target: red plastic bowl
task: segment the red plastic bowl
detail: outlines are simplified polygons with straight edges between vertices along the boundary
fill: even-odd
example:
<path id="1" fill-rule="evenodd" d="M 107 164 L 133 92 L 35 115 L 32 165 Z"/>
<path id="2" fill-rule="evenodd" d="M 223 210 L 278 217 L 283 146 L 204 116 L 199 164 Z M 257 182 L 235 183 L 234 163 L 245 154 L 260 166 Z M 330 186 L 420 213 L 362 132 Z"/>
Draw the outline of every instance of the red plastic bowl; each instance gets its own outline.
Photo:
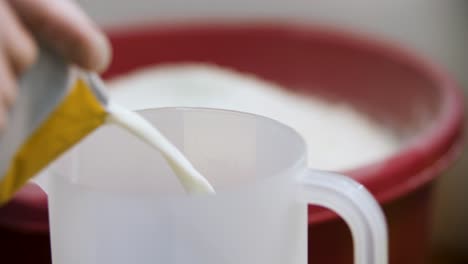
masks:
<path id="1" fill-rule="evenodd" d="M 384 160 L 346 172 L 365 185 L 377 198 L 384 208 L 390 228 L 390 261 L 395 264 L 410 264 L 426 263 L 427 247 L 429 243 L 432 182 L 454 161 L 461 149 L 463 103 L 461 94 L 450 77 L 433 64 L 401 48 L 336 30 L 317 27 L 282 24 L 252 23 L 237 24 L 174 25 L 137 27 L 109 31 L 114 48 L 115 59 L 106 77 L 117 75 L 141 67 L 157 63 L 197 61 L 214 63 L 257 75 L 302 93 L 321 97 L 334 101 L 346 101 L 367 115 L 405 137 L 411 136 L 413 140 L 398 153 Z M 49 263 L 48 251 L 40 257 L 45 248 L 38 249 L 38 240 L 31 240 L 28 236 L 42 236 L 44 245 L 48 246 L 48 227 L 46 205 L 43 192 L 30 185 L 8 205 L 0 210 L 0 245 L 2 252 L 18 263 L 29 259 L 17 252 L 27 252 L 35 263 Z M 337 216 L 321 208 L 311 208 L 309 216 L 309 263 L 352 263 L 352 241 L 346 226 Z"/>

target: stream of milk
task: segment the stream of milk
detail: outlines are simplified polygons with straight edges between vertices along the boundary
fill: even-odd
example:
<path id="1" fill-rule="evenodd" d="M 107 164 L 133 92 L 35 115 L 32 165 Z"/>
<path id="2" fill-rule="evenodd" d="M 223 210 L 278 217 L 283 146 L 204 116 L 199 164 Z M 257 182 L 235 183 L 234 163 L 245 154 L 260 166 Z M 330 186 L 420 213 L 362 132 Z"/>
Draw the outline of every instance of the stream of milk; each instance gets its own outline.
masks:
<path id="1" fill-rule="evenodd" d="M 187 193 L 215 193 L 214 189 L 204 176 L 199 173 L 185 156 L 153 125 L 139 114 L 129 110 L 117 104 L 110 102 L 108 106 L 109 117 L 107 121 L 120 127 L 125 129 L 132 134 L 159 151 L 160 151 L 178 178 Z"/>

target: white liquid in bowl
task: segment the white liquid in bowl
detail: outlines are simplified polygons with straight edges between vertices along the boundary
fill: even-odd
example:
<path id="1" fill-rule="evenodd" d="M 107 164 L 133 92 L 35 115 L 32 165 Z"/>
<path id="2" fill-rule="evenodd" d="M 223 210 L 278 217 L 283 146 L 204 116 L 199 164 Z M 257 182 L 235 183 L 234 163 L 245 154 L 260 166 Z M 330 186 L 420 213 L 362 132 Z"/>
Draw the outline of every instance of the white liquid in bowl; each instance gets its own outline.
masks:
<path id="1" fill-rule="evenodd" d="M 308 162 L 312 168 L 328 170 L 343 170 L 355 168 L 384 158 L 397 152 L 402 144 L 398 138 L 386 129 L 373 122 L 347 104 L 332 104 L 314 97 L 301 95 L 290 92 L 274 84 L 252 76 L 215 66 L 203 64 L 175 64 L 170 65 L 151 67 L 128 74 L 110 81 L 112 99 L 126 107 L 134 110 L 159 107 L 206 107 L 240 111 L 258 114 L 272 118 L 292 127 L 304 137 L 310 154 Z"/>

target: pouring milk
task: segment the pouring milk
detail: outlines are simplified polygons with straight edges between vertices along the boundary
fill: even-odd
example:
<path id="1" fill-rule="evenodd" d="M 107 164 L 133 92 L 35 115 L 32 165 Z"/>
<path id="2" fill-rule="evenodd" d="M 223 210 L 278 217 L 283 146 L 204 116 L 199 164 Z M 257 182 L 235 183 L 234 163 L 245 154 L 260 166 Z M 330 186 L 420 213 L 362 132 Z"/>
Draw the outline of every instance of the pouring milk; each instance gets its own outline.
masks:
<path id="1" fill-rule="evenodd" d="M 110 102 L 108 106 L 109 115 L 107 119 L 108 123 L 115 124 L 131 133 L 152 147 L 160 151 L 178 178 L 187 193 L 214 193 L 214 189 L 206 179 L 206 178 L 199 173 L 185 156 L 155 127 L 140 115 L 121 106 L 112 102 Z"/>
<path id="2" fill-rule="evenodd" d="M 192 165 L 181 152 L 147 121 L 138 114 L 117 105 L 108 98 L 105 86 L 96 74 L 83 72 L 72 67 L 59 56 L 46 49 L 42 49 L 36 63 L 20 78 L 18 100 L 11 110 L 9 117 L 9 125 L 0 135 L 0 149 L 2 150 L 0 158 L 0 205 L 5 203 L 24 185 L 42 170 L 98 127 L 107 123 L 115 124 L 126 130 L 161 152 L 185 189 L 189 193 L 214 193 L 212 186 Z"/>

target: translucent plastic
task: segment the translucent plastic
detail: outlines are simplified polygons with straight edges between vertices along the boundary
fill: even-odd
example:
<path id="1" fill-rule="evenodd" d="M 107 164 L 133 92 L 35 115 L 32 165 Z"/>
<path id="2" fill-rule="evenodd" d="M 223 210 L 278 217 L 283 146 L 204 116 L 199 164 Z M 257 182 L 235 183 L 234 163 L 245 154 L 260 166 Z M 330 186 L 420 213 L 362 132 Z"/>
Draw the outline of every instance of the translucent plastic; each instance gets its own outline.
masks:
<path id="1" fill-rule="evenodd" d="M 48 171 L 49 175 L 41 184 L 46 187 L 49 197 L 50 223 L 53 264 L 111 264 L 146 263 L 183 264 L 307 264 L 307 203 L 316 204 L 335 210 L 349 224 L 355 243 L 355 264 L 387 264 L 387 237 L 385 220 L 379 206 L 363 186 L 346 177 L 310 170 L 305 167 L 306 154 L 304 142 L 293 130 L 270 119 L 243 113 L 204 109 L 168 108 L 143 111 L 144 115 L 184 152 L 194 165 L 214 186 L 217 195 L 187 196 L 160 154 L 117 127 L 104 126 L 68 153 Z"/>

